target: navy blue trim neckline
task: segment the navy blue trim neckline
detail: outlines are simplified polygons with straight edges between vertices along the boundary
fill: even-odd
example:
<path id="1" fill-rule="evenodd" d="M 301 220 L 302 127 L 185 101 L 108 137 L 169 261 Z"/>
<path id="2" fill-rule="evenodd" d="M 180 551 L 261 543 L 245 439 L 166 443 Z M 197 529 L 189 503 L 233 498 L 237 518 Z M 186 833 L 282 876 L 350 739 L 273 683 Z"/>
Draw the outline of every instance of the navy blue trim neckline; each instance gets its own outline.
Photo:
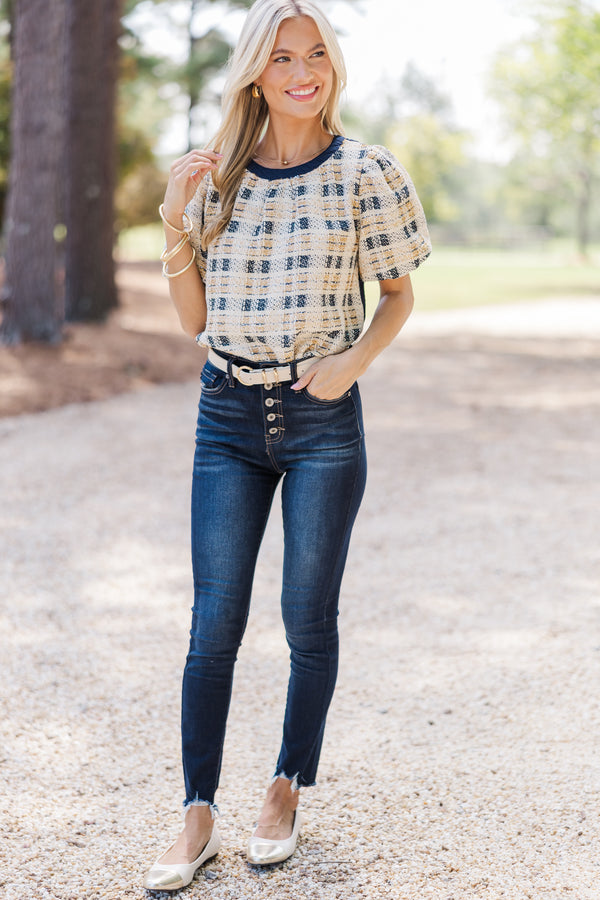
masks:
<path id="1" fill-rule="evenodd" d="M 309 161 L 301 165 L 277 169 L 266 167 L 252 160 L 247 165 L 247 170 L 260 177 L 269 180 L 275 180 L 288 178 L 309 173 L 318 167 L 333 155 L 341 145 L 345 138 L 339 135 L 334 137 L 329 146 L 316 157 Z"/>

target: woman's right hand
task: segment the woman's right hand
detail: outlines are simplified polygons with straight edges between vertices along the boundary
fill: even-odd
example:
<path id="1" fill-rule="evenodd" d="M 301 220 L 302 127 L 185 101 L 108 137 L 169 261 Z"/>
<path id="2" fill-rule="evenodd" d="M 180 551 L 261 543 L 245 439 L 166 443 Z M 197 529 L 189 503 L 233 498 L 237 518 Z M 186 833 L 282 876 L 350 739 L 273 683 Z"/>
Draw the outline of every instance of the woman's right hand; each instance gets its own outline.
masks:
<path id="1" fill-rule="evenodd" d="M 193 197 L 202 179 L 209 170 L 216 170 L 223 156 L 211 150 L 192 150 L 183 156 L 175 160 L 171 165 L 169 178 L 165 194 L 163 210 L 166 218 L 175 225 L 182 223 L 184 210 Z"/>

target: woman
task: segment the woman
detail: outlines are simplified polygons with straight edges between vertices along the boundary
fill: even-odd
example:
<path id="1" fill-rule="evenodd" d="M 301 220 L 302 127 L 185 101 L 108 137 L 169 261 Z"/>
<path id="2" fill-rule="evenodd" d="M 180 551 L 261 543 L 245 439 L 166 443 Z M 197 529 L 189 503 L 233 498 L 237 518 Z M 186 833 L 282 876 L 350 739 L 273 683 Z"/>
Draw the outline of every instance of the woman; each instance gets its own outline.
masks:
<path id="1" fill-rule="evenodd" d="M 285 548 L 281 607 L 292 659 L 281 750 L 247 854 L 251 864 L 269 864 L 285 860 L 295 851 L 301 820 L 297 811 L 299 787 L 314 785 L 328 708 L 334 688 L 338 656 L 337 616 L 338 598 L 351 530 L 363 493 L 366 470 L 360 398 L 356 380 L 398 332 L 411 312 L 413 297 L 408 273 L 429 255 L 430 246 L 422 209 L 408 176 L 387 150 L 344 139 L 338 106 L 346 72 L 337 39 L 326 17 L 310 0 L 258 0 L 251 9 L 232 60 L 223 100 L 223 120 L 212 150 L 193 150 L 173 163 L 161 213 L 165 227 L 164 272 L 184 330 L 210 349 L 202 375 L 192 493 L 192 545 L 195 594 L 190 645 L 183 680 L 182 711 L 183 762 L 186 791 L 184 828 L 174 845 L 160 858 L 144 880 L 147 889 L 175 890 L 190 883 L 197 869 L 219 850 L 214 801 L 219 775 L 235 658 L 246 624 L 254 567 L 276 485 L 281 479 Z M 363 282 L 378 279 L 382 296 L 371 324 L 358 342 L 364 322 Z"/>

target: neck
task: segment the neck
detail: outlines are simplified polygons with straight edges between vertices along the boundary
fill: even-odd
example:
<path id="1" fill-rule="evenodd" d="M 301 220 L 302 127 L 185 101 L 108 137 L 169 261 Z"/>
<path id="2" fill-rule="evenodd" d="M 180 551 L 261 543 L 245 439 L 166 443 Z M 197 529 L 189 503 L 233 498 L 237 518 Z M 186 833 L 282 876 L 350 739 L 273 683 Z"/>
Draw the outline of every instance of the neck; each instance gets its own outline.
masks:
<path id="1" fill-rule="evenodd" d="M 273 161 L 278 161 L 283 164 L 289 161 L 316 155 L 326 147 L 331 139 L 331 135 L 324 131 L 320 119 L 302 122 L 295 119 L 291 121 L 270 121 L 266 133 L 256 149 L 256 155 Z"/>

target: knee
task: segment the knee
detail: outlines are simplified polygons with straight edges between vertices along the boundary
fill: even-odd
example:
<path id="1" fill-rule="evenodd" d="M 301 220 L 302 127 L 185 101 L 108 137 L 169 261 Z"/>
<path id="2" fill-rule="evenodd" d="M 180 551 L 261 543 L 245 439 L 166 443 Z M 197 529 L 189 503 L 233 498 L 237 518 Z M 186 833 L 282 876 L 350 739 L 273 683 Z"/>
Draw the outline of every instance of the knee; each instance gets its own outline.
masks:
<path id="1" fill-rule="evenodd" d="M 313 619 L 294 616 L 284 615 L 284 622 L 287 642 L 291 652 L 303 655 L 329 655 L 333 652 L 337 652 L 338 642 L 337 611 L 333 616 L 323 616 Z"/>
<path id="2" fill-rule="evenodd" d="M 215 675 L 229 671 L 235 662 L 242 642 L 244 627 L 243 622 L 235 622 L 232 617 L 228 619 L 219 617 L 207 616 L 205 610 L 201 613 L 195 608 L 193 613 L 186 667 L 188 672 L 202 672 L 207 674 L 211 673 Z"/>

